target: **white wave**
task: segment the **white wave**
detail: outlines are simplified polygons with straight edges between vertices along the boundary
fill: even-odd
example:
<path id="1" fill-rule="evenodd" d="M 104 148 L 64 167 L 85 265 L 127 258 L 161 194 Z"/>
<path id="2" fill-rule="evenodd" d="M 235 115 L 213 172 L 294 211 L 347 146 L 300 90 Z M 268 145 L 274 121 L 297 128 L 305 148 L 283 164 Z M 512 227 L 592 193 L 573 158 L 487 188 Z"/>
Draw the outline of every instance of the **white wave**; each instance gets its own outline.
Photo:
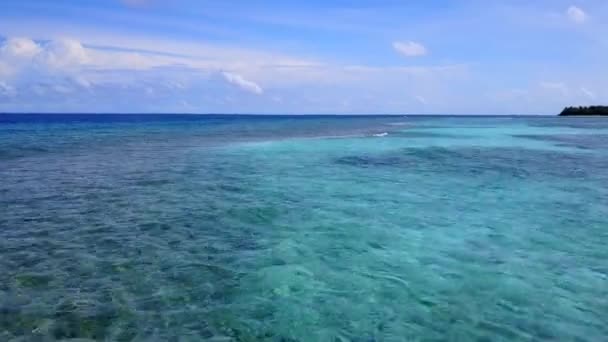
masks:
<path id="1" fill-rule="evenodd" d="M 386 132 L 382 132 L 384 133 L 375 134 L 372 136 L 379 137 L 383 137 L 388 136 L 388 133 Z"/>

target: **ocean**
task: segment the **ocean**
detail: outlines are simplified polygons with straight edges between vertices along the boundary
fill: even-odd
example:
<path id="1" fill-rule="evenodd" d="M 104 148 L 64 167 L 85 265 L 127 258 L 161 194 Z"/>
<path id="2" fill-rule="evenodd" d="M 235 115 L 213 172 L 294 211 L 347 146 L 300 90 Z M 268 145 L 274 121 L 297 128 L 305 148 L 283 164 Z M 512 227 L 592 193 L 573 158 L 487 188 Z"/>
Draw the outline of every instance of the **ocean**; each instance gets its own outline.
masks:
<path id="1" fill-rule="evenodd" d="M 608 122 L 605 118 L 432 116 L 234 116 L 212 115 L 0 115 L 0 341 L 48 341 L 76 339 L 106 341 L 546 341 L 606 341 L 608 333 Z"/>

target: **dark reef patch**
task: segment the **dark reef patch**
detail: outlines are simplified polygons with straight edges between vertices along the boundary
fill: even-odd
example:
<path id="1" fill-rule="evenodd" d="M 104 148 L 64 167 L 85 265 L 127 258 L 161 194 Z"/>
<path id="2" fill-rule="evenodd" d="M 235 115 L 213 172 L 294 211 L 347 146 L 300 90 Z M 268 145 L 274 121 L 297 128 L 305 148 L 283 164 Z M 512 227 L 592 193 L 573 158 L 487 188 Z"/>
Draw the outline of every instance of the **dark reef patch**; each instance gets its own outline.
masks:
<path id="1" fill-rule="evenodd" d="M 428 148 L 409 148 L 388 153 L 375 155 L 367 154 L 340 157 L 334 161 L 338 164 L 360 168 L 389 167 L 400 168 L 406 171 L 412 172 L 457 174 L 466 176 L 493 173 L 516 178 L 549 176 L 575 178 L 583 178 L 606 177 L 601 175 L 589 173 L 582 165 L 588 165 L 593 168 L 608 168 L 608 160 L 599 156 L 583 154 L 504 147 L 498 148 L 469 147 L 463 148 L 452 148 L 430 147 Z M 547 168 L 547 165 L 552 165 L 556 160 L 560 161 L 561 168 Z"/>
<path id="2" fill-rule="evenodd" d="M 413 138 L 439 138 L 462 139 L 469 139 L 474 136 L 466 135 L 451 134 L 443 133 L 430 132 L 418 131 L 409 131 L 405 130 L 407 131 L 391 132 L 389 136 L 390 137 Z"/>
<path id="3" fill-rule="evenodd" d="M 555 143 L 559 146 L 579 148 L 580 149 L 603 149 L 608 147 L 608 134 L 572 134 L 550 135 L 535 135 L 532 134 L 528 135 L 513 135 L 513 137 L 522 138 L 540 141 L 547 141 Z"/>

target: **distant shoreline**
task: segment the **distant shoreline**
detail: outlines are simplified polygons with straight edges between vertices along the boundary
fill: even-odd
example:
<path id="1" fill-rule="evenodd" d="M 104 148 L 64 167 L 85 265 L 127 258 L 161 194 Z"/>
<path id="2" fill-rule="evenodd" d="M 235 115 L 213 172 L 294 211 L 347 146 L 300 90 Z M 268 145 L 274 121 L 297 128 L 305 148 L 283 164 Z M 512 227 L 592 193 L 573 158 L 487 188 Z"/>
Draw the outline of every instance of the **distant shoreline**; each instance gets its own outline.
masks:
<path id="1" fill-rule="evenodd" d="M 604 116 L 608 116 L 608 106 L 582 106 L 578 107 L 566 107 L 558 116 L 572 116 L 591 117 Z"/>

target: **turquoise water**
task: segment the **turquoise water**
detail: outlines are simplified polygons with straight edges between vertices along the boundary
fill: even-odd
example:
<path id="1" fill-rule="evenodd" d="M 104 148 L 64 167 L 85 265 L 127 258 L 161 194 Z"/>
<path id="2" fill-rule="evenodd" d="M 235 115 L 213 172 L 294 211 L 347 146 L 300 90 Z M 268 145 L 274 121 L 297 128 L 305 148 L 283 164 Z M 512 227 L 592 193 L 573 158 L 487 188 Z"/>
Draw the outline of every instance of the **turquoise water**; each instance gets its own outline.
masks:
<path id="1" fill-rule="evenodd" d="M 50 341 L 76 338 L 115 341 L 606 341 L 608 332 L 608 120 L 583 118 L 417 117 L 311 117 L 131 116 L 0 116 L 0 341 Z"/>

